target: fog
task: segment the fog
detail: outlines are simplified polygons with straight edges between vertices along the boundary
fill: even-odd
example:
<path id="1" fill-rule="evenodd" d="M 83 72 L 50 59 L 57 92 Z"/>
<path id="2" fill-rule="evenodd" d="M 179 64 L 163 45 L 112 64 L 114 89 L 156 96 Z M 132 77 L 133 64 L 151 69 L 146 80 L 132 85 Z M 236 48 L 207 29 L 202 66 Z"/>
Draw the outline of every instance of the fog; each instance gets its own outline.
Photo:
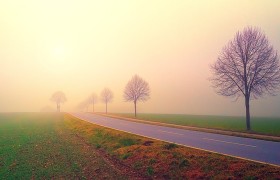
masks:
<path id="1" fill-rule="evenodd" d="M 37 111 L 55 109 L 56 105 L 49 99 L 54 92 L 59 90 L 64 92 L 68 101 L 61 106 L 62 111 L 75 111 L 78 104 L 94 92 L 98 95 L 106 86 L 114 92 L 113 102 L 108 105 L 108 112 L 133 112 L 133 104 L 124 102 L 123 93 L 126 84 L 134 74 L 137 74 L 149 83 L 151 91 L 151 100 L 138 105 L 138 113 L 172 113 L 222 115 L 244 115 L 244 101 L 242 97 L 238 101 L 215 94 L 208 79 L 212 76 L 208 65 L 215 62 L 221 50 L 234 36 L 237 31 L 249 26 L 259 27 L 267 36 L 274 48 L 280 51 L 280 25 L 279 21 L 280 1 L 276 0 L 262 1 L 241 0 L 229 1 L 171 1 L 167 0 L 147 1 L 108 1 L 42 0 L 10 1 L 0 1 L 0 112 L 12 112 Z M 251 108 L 252 116 L 280 116 L 280 95 L 272 97 L 266 97 L 252 101 Z M 96 111 L 105 112 L 105 105 L 99 101 L 96 105 Z"/>

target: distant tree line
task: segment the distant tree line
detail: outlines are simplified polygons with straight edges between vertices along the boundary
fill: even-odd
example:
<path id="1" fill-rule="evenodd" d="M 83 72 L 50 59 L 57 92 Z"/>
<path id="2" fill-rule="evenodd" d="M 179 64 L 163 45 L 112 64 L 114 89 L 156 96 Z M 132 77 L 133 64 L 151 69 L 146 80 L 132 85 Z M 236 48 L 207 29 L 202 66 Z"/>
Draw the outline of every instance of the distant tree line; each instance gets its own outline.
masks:
<path id="1" fill-rule="evenodd" d="M 143 102 L 147 101 L 150 97 L 150 88 L 148 83 L 140 77 L 138 75 L 134 75 L 130 81 L 127 84 L 124 91 L 123 97 L 126 102 L 132 101 L 134 105 L 134 112 L 135 118 L 137 115 L 137 104 L 139 101 Z M 77 108 L 81 110 L 85 110 L 86 112 L 90 111 L 88 109 L 91 104 L 92 106 L 92 111 L 94 114 L 95 110 L 95 105 L 98 101 L 98 96 L 94 93 L 92 93 L 92 94 L 77 106 Z M 107 115 L 108 109 L 108 104 L 112 102 L 114 97 L 112 90 L 108 88 L 104 88 L 101 93 L 99 98 L 105 105 L 105 112 Z M 65 102 L 67 101 L 66 97 L 64 93 L 60 91 L 58 91 L 52 95 L 51 100 L 57 104 L 57 112 L 60 112 L 60 105 Z"/>

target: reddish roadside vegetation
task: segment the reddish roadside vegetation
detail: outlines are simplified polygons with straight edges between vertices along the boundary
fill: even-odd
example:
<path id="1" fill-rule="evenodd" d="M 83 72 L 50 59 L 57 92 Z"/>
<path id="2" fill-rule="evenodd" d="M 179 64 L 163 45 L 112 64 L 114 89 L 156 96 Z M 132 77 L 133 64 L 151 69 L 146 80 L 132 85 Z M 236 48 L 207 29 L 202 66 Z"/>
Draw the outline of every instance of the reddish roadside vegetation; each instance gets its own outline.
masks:
<path id="1" fill-rule="evenodd" d="M 69 115 L 65 115 L 64 120 L 67 129 L 72 131 L 80 140 L 82 142 L 92 147 L 109 163 L 122 174 L 127 174 L 127 178 L 148 179 L 184 179 L 188 178 L 195 179 L 209 179 L 213 178 L 218 179 L 280 179 L 280 168 L 274 166 L 257 163 L 204 151 L 159 141 L 130 134 L 106 128 L 83 121 L 75 118 Z"/>

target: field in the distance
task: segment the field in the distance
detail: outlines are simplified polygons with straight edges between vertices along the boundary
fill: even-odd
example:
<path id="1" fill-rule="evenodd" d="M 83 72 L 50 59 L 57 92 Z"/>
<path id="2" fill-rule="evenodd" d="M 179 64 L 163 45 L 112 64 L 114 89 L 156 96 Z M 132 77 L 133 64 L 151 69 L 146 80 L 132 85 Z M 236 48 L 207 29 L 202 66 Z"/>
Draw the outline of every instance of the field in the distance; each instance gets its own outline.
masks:
<path id="1" fill-rule="evenodd" d="M 11 113 L 9 114 L 0 114 L 0 179 L 107 179 L 132 179 L 136 177 L 140 179 L 184 179 L 188 178 L 195 179 L 200 178 L 229 179 L 239 179 L 268 178 L 272 179 L 279 178 L 280 168 L 268 165 L 256 163 L 235 158 L 167 143 L 114 130 L 89 123 L 65 114 L 27 113 Z"/>
<path id="2" fill-rule="evenodd" d="M 206 128 L 210 128 L 223 130 L 227 130 L 245 132 L 246 130 L 246 124 L 245 117 L 231 116 L 217 116 L 197 115 L 175 114 L 137 114 L 137 119 L 146 120 L 156 122 L 166 123 L 186 126 L 190 126 Z M 280 136 L 280 117 L 251 117 L 251 124 L 252 132 L 260 133 L 269 135 Z M 135 118 L 134 114 L 126 113 L 110 113 L 114 115 L 131 118 Z"/>

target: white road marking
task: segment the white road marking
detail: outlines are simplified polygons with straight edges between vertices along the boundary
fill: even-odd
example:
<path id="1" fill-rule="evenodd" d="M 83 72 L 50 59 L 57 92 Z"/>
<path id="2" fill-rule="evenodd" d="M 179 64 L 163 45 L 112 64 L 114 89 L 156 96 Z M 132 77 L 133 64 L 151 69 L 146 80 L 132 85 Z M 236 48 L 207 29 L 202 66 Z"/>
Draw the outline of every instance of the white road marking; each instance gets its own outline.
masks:
<path id="1" fill-rule="evenodd" d="M 238 143 L 225 141 L 213 139 L 207 138 L 202 138 L 205 140 L 215 141 L 220 142 L 231 144 L 233 144 L 241 146 L 246 146 L 256 148 L 257 146 L 245 144 Z"/>
<path id="2" fill-rule="evenodd" d="M 172 134 L 179 135 L 183 135 L 183 134 L 172 132 L 160 130 L 157 130 L 160 132 Z"/>
<path id="3" fill-rule="evenodd" d="M 188 145 L 175 142 L 161 139 L 149 136 L 145 136 L 145 135 L 132 132 L 119 129 L 104 125 L 100 124 L 97 123 L 83 118 L 78 115 L 73 114 L 69 113 L 66 113 L 73 117 L 77 118 L 86 122 L 87 122 L 101 126 L 107 128 L 119 131 L 134 134 L 143 137 L 152 139 L 169 143 L 174 143 L 185 147 L 192 148 L 198 150 L 200 150 L 217 154 L 219 154 L 232 157 L 249 161 L 254 162 L 260 163 L 263 164 L 267 164 L 276 167 L 280 167 L 279 165 L 271 163 L 266 162 L 259 160 L 250 159 L 248 158 L 235 155 L 213 151 L 201 148 Z"/>

